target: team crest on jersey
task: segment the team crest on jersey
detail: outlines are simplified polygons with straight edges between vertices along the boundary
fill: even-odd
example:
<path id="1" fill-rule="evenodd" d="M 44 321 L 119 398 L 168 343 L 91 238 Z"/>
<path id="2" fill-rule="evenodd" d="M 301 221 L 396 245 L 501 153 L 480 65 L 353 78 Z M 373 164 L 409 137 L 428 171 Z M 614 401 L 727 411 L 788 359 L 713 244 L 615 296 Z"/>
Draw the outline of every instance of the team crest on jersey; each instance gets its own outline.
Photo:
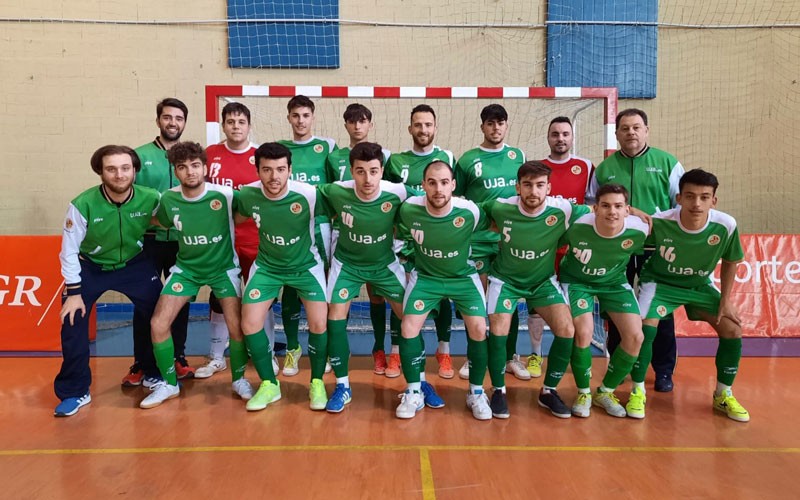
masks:
<path id="1" fill-rule="evenodd" d="M 707 242 L 709 245 L 714 246 L 720 243 L 721 239 L 718 235 L 712 235 L 708 238 Z"/>
<path id="2" fill-rule="evenodd" d="M 661 317 L 662 317 L 666 316 L 667 312 L 667 310 L 665 306 L 661 305 L 659 305 L 656 310 L 657 314 Z"/>
<path id="3" fill-rule="evenodd" d="M 318 145 L 315 145 L 313 149 L 314 149 L 315 153 L 322 153 L 324 149 L 322 145 L 320 144 L 316 144 Z"/>
<path id="4" fill-rule="evenodd" d="M 178 293 L 182 292 L 184 288 L 182 284 L 180 283 L 174 283 L 171 287 L 172 291 Z"/>
<path id="5" fill-rule="evenodd" d="M 216 211 L 221 209 L 222 208 L 222 204 L 221 201 L 215 199 L 210 202 L 210 207 L 211 209 Z"/>
<path id="6" fill-rule="evenodd" d="M 622 248 L 626 250 L 632 247 L 634 243 L 631 239 L 626 239 L 622 241 L 621 246 Z"/>
<path id="7" fill-rule="evenodd" d="M 340 289 L 340 290 L 338 294 L 341 299 L 345 300 L 349 297 L 349 293 L 347 289 L 345 288 Z"/>
<path id="8" fill-rule="evenodd" d="M 554 226 L 558 221 L 558 217 L 554 215 L 551 215 L 546 218 L 545 222 L 547 226 Z"/>
<path id="9" fill-rule="evenodd" d="M 516 152 L 512 150 L 509 150 L 507 154 L 508 158 L 512 160 L 515 160 L 517 156 Z"/>
<path id="10" fill-rule="evenodd" d="M 453 220 L 454 227 L 459 228 L 463 226 L 465 222 L 465 220 L 463 217 L 459 216 Z"/>
<path id="11" fill-rule="evenodd" d="M 575 175 L 577 175 L 581 174 L 582 170 L 582 169 L 579 165 L 575 165 L 571 168 L 571 172 Z"/>
<path id="12" fill-rule="evenodd" d="M 512 305 L 512 301 L 510 299 L 506 299 L 503 301 L 503 305 L 505 309 L 511 309 Z"/>
<path id="13" fill-rule="evenodd" d="M 576 304 L 578 308 L 583 309 L 588 309 L 589 307 L 587 300 L 583 299 L 579 299 Z"/>
<path id="14" fill-rule="evenodd" d="M 417 311 L 421 311 L 424 309 L 425 305 L 424 301 L 420 300 L 416 300 L 414 303 L 414 307 Z"/>
<path id="15" fill-rule="evenodd" d="M 295 202 L 290 207 L 290 211 L 294 214 L 298 214 L 302 211 L 302 207 L 299 203 Z"/>
<path id="16" fill-rule="evenodd" d="M 484 262 L 482 260 L 478 260 L 475 264 L 476 270 L 480 271 L 481 270 L 482 270 L 484 266 Z"/>
<path id="17" fill-rule="evenodd" d="M 250 299 L 256 300 L 260 298 L 261 294 L 260 290 L 258 289 L 253 289 L 249 292 L 248 296 L 249 294 Z"/>
<path id="18" fill-rule="evenodd" d="M 69 218 L 67 218 L 65 222 L 65 228 L 68 230 L 70 230 L 74 225 L 73 221 Z"/>
<path id="19" fill-rule="evenodd" d="M 381 208 L 382 212 L 387 213 L 392 209 L 393 205 L 391 202 L 384 202 L 381 206 Z"/>
<path id="20" fill-rule="evenodd" d="M 249 158 L 249 162 L 251 165 L 255 165 L 255 158 L 254 156 L 250 156 Z"/>

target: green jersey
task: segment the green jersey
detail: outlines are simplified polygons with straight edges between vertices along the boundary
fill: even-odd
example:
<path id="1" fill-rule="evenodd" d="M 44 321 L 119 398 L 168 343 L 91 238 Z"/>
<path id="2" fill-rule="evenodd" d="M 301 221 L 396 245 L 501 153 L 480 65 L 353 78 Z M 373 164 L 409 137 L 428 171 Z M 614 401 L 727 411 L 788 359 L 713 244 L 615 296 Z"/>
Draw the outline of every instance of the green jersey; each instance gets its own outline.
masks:
<path id="1" fill-rule="evenodd" d="M 410 150 L 394 154 L 390 156 L 384 172 L 384 178 L 392 182 L 401 183 L 408 185 L 417 190 L 422 190 L 423 178 L 423 173 L 426 166 L 435 160 L 443 161 L 452 167 L 454 163 L 453 160 L 453 155 L 450 151 L 434 146 L 432 150 L 428 153 L 423 154 Z"/>
<path id="2" fill-rule="evenodd" d="M 141 163 L 141 170 L 136 175 L 135 184 L 152 188 L 161 193 L 179 185 L 179 181 L 175 176 L 172 167 L 167 158 L 167 151 L 161 143 L 160 138 L 156 139 L 135 149 Z M 159 226 L 152 226 L 149 232 L 154 232 L 158 241 L 177 241 L 177 234 Z"/>
<path id="3" fill-rule="evenodd" d="M 141 186 L 134 186 L 128 199 L 119 204 L 109 199 L 102 185 L 88 189 L 73 199 L 68 208 L 63 228 L 62 247 L 60 256 L 63 276 L 67 285 L 81 283 L 79 255 L 108 271 L 124 268 L 127 262 L 141 253 L 144 234 L 157 210 L 160 196 L 156 190 Z"/>
<path id="4" fill-rule="evenodd" d="M 589 207 L 584 205 L 574 205 L 567 200 L 548 196 L 537 214 L 527 214 L 519 207 L 519 196 L 485 202 L 482 206 L 489 219 L 494 222 L 500 232 L 499 253 L 491 265 L 490 274 L 508 283 L 521 288 L 532 288 L 545 281 L 555 274 L 555 259 L 560 240 L 575 221 L 581 217 L 590 213 Z"/>
<path id="5" fill-rule="evenodd" d="M 377 269 L 384 268 L 396 259 L 393 250 L 393 231 L 398 212 L 403 201 L 414 194 L 409 188 L 401 184 L 380 181 L 380 190 L 372 200 L 363 200 L 356 194 L 354 181 L 350 180 L 326 185 L 318 187 L 330 215 L 337 218 L 336 226 L 338 234 L 333 256 L 341 262 L 364 269 Z"/>
<path id="6" fill-rule="evenodd" d="M 631 255 L 641 252 L 648 233 L 648 225 L 637 217 L 629 215 L 625 218 L 623 228 L 618 235 L 610 237 L 601 236 L 596 229 L 596 214 L 590 213 L 577 218 L 571 226 L 562 240 L 569 244 L 570 248 L 561 262 L 559 280 L 565 283 L 579 283 L 600 286 L 615 286 L 627 283 L 626 270 Z"/>
<path id="7" fill-rule="evenodd" d="M 260 180 L 241 187 L 237 209 L 241 215 L 253 218 L 259 231 L 259 246 L 256 264 L 271 273 L 279 274 L 303 272 L 322 262 L 315 244 L 314 219 L 316 215 L 320 215 L 321 207 L 317 202 L 317 190 L 309 184 L 288 180 L 288 192 L 278 199 L 267 198 Z"/>
<path id="8" fill-rule="evenodd" d="M 485 215 L 473 202 L 458 198 L 451 198 L 451 212 L 442 216 L 431 215 L 428 211 L 425 196 L 415 196 L 407 199 L 400 209 L 399 218 L 401 230 L 409 232 L 415 256 L 415 267 L 419 274 L 442 278 L 461 278 L 476 273 L 475 267 L 470 258 L 471 249 L 470 240 L 475 230 L 489 227 Z"/>
<path id="9" fill-rule="evenodd" d="M 735 218 L 713 209 L 709 212 L 707 224 L 700 230 L 690 231 L 682 227 L 680 220 L 680 206 L 674 209 L 652 215 L 653 227 L 650 242 L 654 243 L 656 250 L 644 264 L 640 278 L 641 282 L 657 282 L 679 287 L 692 288 L 710 284 L 712 273 L 721 259 L 730 262 L 737 262 L 743 259 L 744 255 Z"/>
<path id="10" fill-rule="evenodd" d="M 331 182 L 338 181 L 345 181 L 352 180 L 352 177 L 350 168 L 351 166 L 349 158 L 351 148 L 348 147 L 335 150 L 328 155 L 326 162 L 326 167 L 327 177 Z M 385 167 L 391 154 L 389 150 L 382 148 L 384 160 L 382 165 Z"/>
<path id="11" fill-rule="evenodd" d="M 292 155 L 291 168 L 292 166 L 291 180 L 305 182 L 312 185 L 316 185 L 328 183 L 335 179 L 328 177 L 326 166 L 326 161 L 328 154 L 338 149 L 333 139 L 314 136 L 306 142 L 299 142 L 291 140 L 282 140 L 277 142 L 287 147 L 291 151 Z"/>
<path id="12" fill-rule="evenodd" d="M 170 189 L 162 195 L 161 204 L 157 212 L 158 221 L 166 228 L 174 228 L 179 234 L 179 246 L 176 265 L 184 271 L 196 278 L 215 277 L 221 273 L 240 266 L 233 245 L 233 212 L 236 206 L 236 191 L 229 187 L 206 183 L 202 194 L 192 199 L 185 198 L 180 186 Z"/>

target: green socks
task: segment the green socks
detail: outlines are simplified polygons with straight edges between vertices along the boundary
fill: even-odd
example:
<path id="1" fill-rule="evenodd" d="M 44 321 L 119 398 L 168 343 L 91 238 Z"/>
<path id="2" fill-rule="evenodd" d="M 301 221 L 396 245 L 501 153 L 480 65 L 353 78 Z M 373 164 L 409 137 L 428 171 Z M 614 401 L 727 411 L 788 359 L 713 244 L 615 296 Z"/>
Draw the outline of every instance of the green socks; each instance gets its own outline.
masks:
<path id="1" fill-rule="evenodd" d="M 488 366 L 491 382 L 493 387 L 505 387 L 506 348 L 506 337 L 494 335 L 490 330 L 488 340 Z"/>
<path id="2" fill-rule="evenodd" d="M 172 337 L 170 335 L 165 341 L 157 343 L 153 343 L 153 350 L 157 366 L 162 376 L 167 383 L 174 386 L 177 385 L 177 375 L 175 369 L 174 345 Z"/>
<path id="3" fill-rule="evenodd" d="M 418 383 L 421 381 L 420 374 L 424 367 L 423 361 L 425 357 L 421 342 L 421 335 L 411 339 L 401 337 L 399 340 L 400 353 L 402 370 L 407 383 Z"/>
<path id="4" fill-rule="evenodd" d="M 438 313 L 434 319 L 437 335 L 437 340 L 441 342 L 449 342 L 451 337 L 452 313 L 450 302 L 448 299 L 443 299 L 439 305 Z"/>
<path id="5" fill-rule="evenodd" d="M 237 341 L 230 338 L 230 360 L 232 380 L 234 382 L 242 378 L 245 372 L 248 359 L 247 349 L 244 341 Z M 266 345 L 270 345 L 268 341 Z"/>
<path id="6" fill-rule="evenodd" d="M 467 357 L 470 363 L 469 380 L 469 384 L 482 387 L 488 363 L 488 342 L 485 338 L 480 341 L 474 340 L 468 336 L 467 341 Z"/>
<path id="7" fill-rule="evenodd" d="M 272 364 L 272 349 L 264 330 L 251 335 L 245 335 L 244 339 L 247 349 L 259 376 L 264 381 L 269 381 L 276 384 L 276 375 L 274 372 Z"/>
<path id="8" fill-rule="evenodd" d="M 390 329 L 391 345 L 399 345 L 400 341 L 399 341 L 401 334 L 401 321 L 394 312 L 391 312 L 390 317 Z"/>
<path id="9" fill-rule="evenodd" d="M 328 355 L 327 351 L 328 337 L 327 330 L 320 333 L 309 332 L 309 337 L 308 350 L 311 367 L 311 380 L 316 379 L 322 379 Z"/>
<path id="10" fill-rule="evenodd" d="M 372 349 L 373 353 L 384 350 L 385 337 L 386 331 L 386 305 L 382 302 L 378 304 L 370 302 L 370 318 L 374 336 L 374 343 Z"/>
<path id="11" fill-rule="evenodd" d="M 717 369 L 717 381 L 728 386 L 732 386 L 737 373 L 742 350 L 742 339 L 738 338 L 732 339 L 720 338 L 717 352 L 715 362 Z"/>
<path id="12" fill-rule="evenodd" d="M 571 356 L 574 339 L 570 338 L 555 336 L 548 355 L 547 362 L 547 366 L 545 379 L 543 385 L 548 388 L 555 388 L 558 384 L 563 376 L 569 364 Z"/>
<path id="13" fill-rule="evenodd" d="M 299 346 L 299 341 L 298 336 L 300 319 L 301 303 L 296 290 L 290 287 L 284 287 L 281 299 L 281 315 L 287 342 L 287 350 L 296 350 Z"/>
<path id="14" fill-rule="evenodd" d="M 619 345 L 609 360 L 606 374 L 601 384 L 606 388 L 613 391 L 624 379 L 630 372 L 637 358 L 624 351 L 623 347 Z"/>
<path id="15" fill-rule="evenodd" d="M 652 359 L 653 343 L 657 333 L 657 326 L 653 326 L 643 325 L 644 338 L 640 350 L 638 358 L 631 371 L 631 378 L 634 383 L 643 383 L 649 366 Z"/>
<path id="16" fill-rule="evenodd" d="M 347 320 L 329 320 L 327 321 L 328 339 L 328 354 L 332 368 L 337 378 L 348 377 L 350 352 L 348 336 L 347 335 Z"/>
<path id="17" fill-rule="evenodd" d="M 573 345 L 571 360 L 573 375 L 578 389 L 590 389 L 590 384 L 592 363 L 591 348 L 587 347 L 581 348 Z"/>

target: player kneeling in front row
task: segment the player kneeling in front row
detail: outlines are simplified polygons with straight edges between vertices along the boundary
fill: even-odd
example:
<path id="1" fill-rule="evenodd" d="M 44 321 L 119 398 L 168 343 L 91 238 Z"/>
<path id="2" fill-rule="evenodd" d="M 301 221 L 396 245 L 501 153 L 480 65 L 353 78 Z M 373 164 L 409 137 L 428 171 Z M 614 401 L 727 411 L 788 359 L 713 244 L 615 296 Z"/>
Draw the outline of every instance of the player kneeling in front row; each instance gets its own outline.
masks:
<path id="1" fill-rule="evenodd" d="M 592 404 L 602 407 L 612 416 L 642 418 L 644 414 L 644 394 L 635 386 L 626 407 L 622 407 L 614 394 L 616 388 L 630 372 L 638 356 L 643 337 L 642 324 L 636 297 L 626 278 L 626 267 L 631 255 L 642 250 L 649 230 L 648 225 L 639 218 L 631 215 L 627 190 L 618 184 L 606 184 L 598 190 L 594 213 L 583 215 L 575 221 L 565 235 L 564 241 L 569 244 L 569 250 L 561 263 L 560 276 L 562 287 L 570 302 L 575 330 L 575 340 L 571 360 L 573 373 L 578 389 L 578 397 L 572 409 L 573 416 L 589 417 Z M 595 297 L 599 300 L 600 312 L 608 315 L 620 329 L 622 342 L 609 360 L 606 374 L 593 399 L 590 391 L 591 363 L 590 344 L 594 328 L 592 315 Z"/>
<path id="2" fill-rule="evenodd" d="M 426 167 L 423 174 L 423 189 L 427 195 L 411 197 L 400 207 L 399 220 L 401 228 L 410 233 L 414 248 L 416 269 L 411 273 L 404 298 L 404 314 L 401 327 L 400 352 L 403 372 L 408 386 L 396 411 L 397 418 L 412 418 L 425 404 L 435 408 L 444 406 L 444 402 L 424 379 L 425 356 L 420 331 L 429 312 L 444 299 L 452 299 L 461 313 L 468 333 L 467 355 L 470 365 L 470 389 L 467 399 L 467 405 L 478 420 L 492 419 L 492 413 L 482 386 L 488 363 L 485 316 L 486 312 L 484 291 L 476 270 L 470 259 L 470 241 L 475 230 L 488 227 L 484 214 L 473 202 L 451 197 L 455 186 L 452 168 L 445 162 L 436 159 Z"/>
<path id="3" fill-rule="evenodd" d="M 732 395 L 731 387 L 737 373 L 742 349 L 742 328 L 736 309 L 729 298 L 735 279 L 737 263 L 744 258 L 735 218 L 714 209 L 717 201 L 716 190 L 719 184 L 715 175 L 696 168 L 680 178 L 676 208 L 653 215 L 652 241 L 657 250 L 645 263 L 642 271 L 639 297 L 644 321 L 644 340 L 637 364 L 631 375 L 634 382 L 643 392 L 645 375 L 652 356 L 652 344 L 656 334 L 659 320 L 667 317 L 677 308 L 684 305 L 689 319 L 707 321 L 715 330 L 720 338 L 716 356 L 717 384 L 713 397 L 713 407 L 735 421 L 749 422 L 749 414 Z M 711 283 L 711 275 L 721 259 L 721 291 Z"/>
<path id="4" fill-rule="evenodd" d="M 335 218 L 336 244 L 329 273 L 327 294 L 330 302 L 328 313 L 328 350 L 331 364 L 336 377 L 336 387 L 328 402 L 326 410 L 333 413 L 340 412 L 351 400 L 348 367 L 350 352 L 346 328 L 350 303 L 358 294 L 362 285 L 369 284 L 374 294 L 386 298 L 396 315 L 402 319 L 402 300 L 406 284 L 405 273 L 393 251 L 393 239 L 394 223 L 402 202 L 413 192 L 406 185 L 382 181 L 384 154 L 380 145 L 373 143 L 359 143 L 354 146 L 349 155 L 352 180 L 318 186 L 330 215 Z"/>
<path id="5" fill-rule="evenodd" d="M 174 348 L 170 327 L 182 307 L 195 297 L 202 286 L 208 285 L 219 300 L 230 335 L 230 352 L 233 391 L 246 401 L 252 397 L 253 389 L 244 376 L 248 358 L 240 327 L 240 300 L 241 290 L 239 261 L 234 251 L 233 224 L 233 212 L 237 206 L 233 188 L 204 182 L 207 171 L 205 151 L 198 143 L 184 142 L 175 144 L 167 153 L 180 185 L 165 192 L 155 218 L 162 227 L 176 230 L 179 235 L 177 260 L 164 286 L 151 321 L 151 332 L 155 359 L 163 379 L 151 388 L 151 393 L 140 404 L 140 408 L 153 408 L 167 400 L 178 396 L 180 391 L 174 361 Z"/>
<path id="6" fill-rule="evenodd" d="M 327 403 L 327 394 L 322 380 L 327 358 L 327 332 L 326 327 L 327 309 L 325 276 L 322 259 L 315 244 L 314 217 L 323 214 L 316 189 L 309 184 L 290 180 L 292 170 L 291 153 L 285 146 L 277 143 L 264 143 L 256 150 L 255 159 L 260 181 L 241 187 L 236 222 L 243 222 L 248 216 L 254 220 L 259 231 L 259 248 L 257 258 L 251 269 L 242 300 L 242 328 L 249 353 L 262 382 L 257 392 L 246 404 L 247 411 L 262 410 L 282 397 L 272 364 L 272 350 L 263 329 L 264 321 L 268 311 L 282 287 L 292 287 L 297 291 L 306 310 L 309 332 L 309 355 L 311 367 L 310 406 L 311 410 L 324 410 Z"/>

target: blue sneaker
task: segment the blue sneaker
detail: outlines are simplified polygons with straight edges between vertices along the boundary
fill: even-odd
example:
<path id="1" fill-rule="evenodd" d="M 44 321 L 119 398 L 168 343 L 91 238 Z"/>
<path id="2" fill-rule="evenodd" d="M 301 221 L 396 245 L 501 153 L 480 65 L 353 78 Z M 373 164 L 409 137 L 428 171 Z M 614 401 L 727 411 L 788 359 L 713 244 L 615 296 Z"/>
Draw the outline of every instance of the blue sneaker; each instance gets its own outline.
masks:
<path id="1" fill-rule="evenodd" d="M 343 411 L 344 407 L 352 401 L 352 393 L 351 388 L 345 386 L 344 384 L 338 383 L 333 393 L 328 400 L 325 408 L 327 412 L 336 413 Z"/>
<path id="2" fill-rule="evenodd" d="M 441 408 L 445 406 L 445 402 L 436 392 L 434 388 L 431 384 L 426 381 L 421 381 L 421 389 L 424 396 L 424 402 L 426 406 L 433 408 Z"/>
<path id="3" fill-rule="evenodd" d="M 65 399 L 58 404 L 54 411 L 54 416 L 59 417 L 64 417 L 71 416 L 77 413 L 81 407 L 91 403 L 91 397 L 89 393 L 87 393 L 80 397 L 73 397 Z"/>
<path id="4" fill-rule="evenodd" d="M 154 387 L 165 380 L 160 376 L 145 376 L 142 382 L 142 386 L 147 389 L 150 389 Z"/>

